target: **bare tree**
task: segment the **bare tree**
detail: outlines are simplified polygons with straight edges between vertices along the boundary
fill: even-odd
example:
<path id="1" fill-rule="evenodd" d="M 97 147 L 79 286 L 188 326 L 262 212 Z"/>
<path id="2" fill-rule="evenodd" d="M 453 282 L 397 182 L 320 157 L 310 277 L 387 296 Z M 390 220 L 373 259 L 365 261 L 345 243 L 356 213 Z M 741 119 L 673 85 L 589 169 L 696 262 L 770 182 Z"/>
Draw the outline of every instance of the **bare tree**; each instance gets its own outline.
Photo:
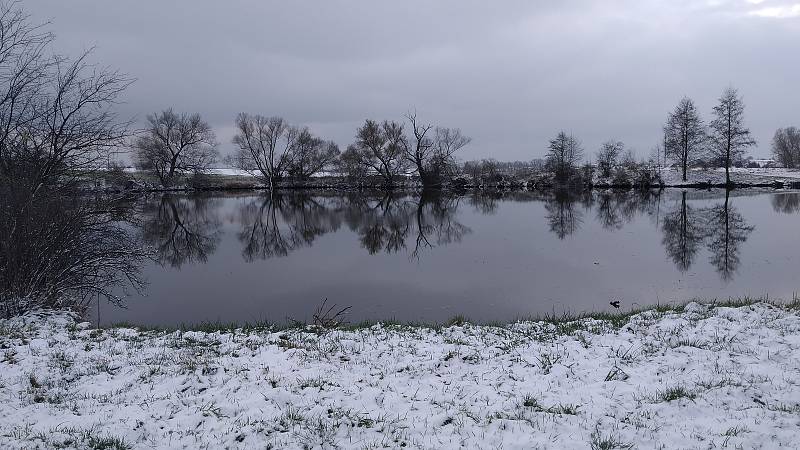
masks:
<path id="1" fill-rule="evenodd" d="M 235 165 L 239 168 L 254 174 L 259 174 L 269 186 L 270 190 L 274 190 L 276 183 L 286 175 L 291 161 L 291 154 L 301 133 L 299 129 L 290 125 L 282 118 L 240 113 L 236 120 L 237 134 L 232 141 L 240 148 L 234 159 Z"/>
<path id="2" fill-rule="evenodd" d="M 620 141 L 611 140 L 603 143 L 597 154 L 597 168 L 600 173 L 600 176 L 606 178 L 611 177 L 614 169 L 617 165 L 618 159 L 624 151 L 624 144 Z"/>
<path id="3" fill-rule="evenodd" d="M 357 131 L 354 146 L 359 156 L 360 164 L 377 173 L 383 180 L 385 185 L 390 187 L 394 186 L 398 176 L 404 173 L 407 166 L 406 149 L 409 145 L 403 131 L 403 125 L 392 121 L 385 121 L 381 124 L 369 119 Z"/>
<path id="4" fill-rule="evenodd" d="M 583 150 L 579 141 L 573 136 L 561 131 L 556 137 L 550 141 L 547 159 L 547 163 L 549 167 L 554 173 L 557 181 L 566 181 L 571 177 L 580 161 L 583 157 Z"/>
<path id="5" fill-rule="evenodd" d="M 165 187 L 173 184 L 177 175 L 188 173 L 204 173 L 218 158 L 216 137 L 209 124 L 202 119 L 199 114 L 177 114 L 171 108 L 161 112 L 147 116 L 148 127 L 144 133 L 135 140 L 134 144 L 136 164 L 140 169 L 153 172 Z"/>
<path id="6" fill-rule="evenodd" d="M 432 187 L 440 185 L 443 179 L 452 176 L 455 171 L 455 161 L 454 154 L 468 144 L 472 139 L 463 135 L 459 129 L 438 127 L 428 124 L 420 124 L 415 113 L 408 113 L 406 117 L 410 123 L 413 137 L 404 148 L 406 158 L 416 169 L 424 187 Z"/>
<path id="7" fill-rule="evenodd" d="M 428 161 L 434 150 L 434 141 L 432 137 L 434 125 L 428 124 L 421 124 L 417 119 L 416 113 L 408 113 L 406 117 L 410 124 L 413 137 L 411 141 L 404 148 L 406 157 L 410 163 L 414 165 L 424 186 L 434 183 L 427 171 Z"/>
<path id="8" fill-rule="evenodd" d="M 665 136 L 665 154 L 682 167 L 682 180 L 687 182 L 687 168 L 691 161 L 702 150 L 706 140 L 706 134 L 704 125 L 698 114 L 693 101 L 685 96 L 668 118 L 664 128 Z"/>
<path id="9" fill-rule="evenodd" d="M 367 166 L 362 164 L 362 157 L 360 151 L 356 146 L 351 144 L 337 159 L 335 163 L 337 173 L 348 178 L 352 181 L 359 181 L 364 179 L 367 174 Z"/>
<path id="10" fill-rule="evenodd" d="M 73 61 L 46 53 L 54 37 L 43 30 L 43 26 L 30 24 L 27 15 L 17 8 L 15 3 L 0 3 L 0 180 L 14 180 L 13 184 L 24 187 L 34 193 L 46 185 L 71 181 L 85 172 L 97 169 L 100 163 L 108 160 L 108 154 L 119 147 L 128 135 L 129 122 L 119 120 L 112 109 L 122 91 L 132 82 L 118 72 L 95 67 L 88 63 L 90 53 L 86 52 Z"/>
<path id="11" fill-rule="evenodd" d="M 781 128 L 776 131 L 772 143 L 772 153 L 777 161 L 787 168 L 795 168 L 800 166 L 800 131 L 795 127 L 789 127 L 787 128 Z"/>
<path id="12" fill-rule="evenodd" d="M 331 168 L 336 160 L 340 153 L 338 146 L 334 141 L 327 141 L 315 136 L 307 129 L 303 129 L 299 133 L 289 157 L 288 172 L 291 177 L 303 180 L 307 179 L 320 172 Z"/>
<path id="13" fill-rule="evenodd" d="M 709 138 L 709 152 L 724 163 L 726 174 L 726 185 L 731 186 L 730 173 L 730 168 L 735 159 L 743 157 L 746 148 L 755 145 L 756 141 L 751 138 L 750 130 L 744 126 L 744 104 L 736 89 L 728 87 L 719 99 L 719 104 L 713 108 L 714 119 L 709 124 L 710 133 Z"/>

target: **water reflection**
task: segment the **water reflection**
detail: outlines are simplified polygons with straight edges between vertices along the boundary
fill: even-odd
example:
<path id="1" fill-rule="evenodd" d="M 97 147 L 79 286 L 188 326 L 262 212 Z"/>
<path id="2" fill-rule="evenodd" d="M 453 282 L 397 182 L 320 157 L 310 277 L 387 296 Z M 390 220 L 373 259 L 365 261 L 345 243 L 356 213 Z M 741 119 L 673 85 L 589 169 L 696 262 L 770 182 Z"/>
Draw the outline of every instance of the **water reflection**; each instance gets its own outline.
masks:
<path id="1" fill-rule="evenodd" d="M 714 295 L 759 285 L 752 277 L 774 275 L 770 286 L 789 278 L 768 262 L 774 257 L 791 262 L 796 252 L 785 246 L 774 249 L 762 234 L 745 247 L 755 232 L 752 222 L 765 229 L 780 220 L 777 233 L 789 233 L 798 216 L 764 215 L 765 197 L 743 201 L 719 191 L 503 192 L 457 195 L 440 192 L 405 193 L 363 192 L 338 193 L 301 191 L 266 194 L 187 195 L 169 194 L 128 200 L 51 195 L 34 201 L 3 192 L 0 198 L 0 313 L 5 315 L 34 306 L 60 307 L 64 298 L 78 307 L 102 294 L 119 301 L 125 295 L 115 285 L 140 286 L 139 269 L 146 259 L 141 245 L 148 245 L 156 262 L 181 271 L 150 270 L 152 303 L 169 302 L 177 285 L 194 301 L 207 295 L 209 317 L 215 317 L 215 303 L 221 294 L 260 299 L 259 282 L 266 278 L 285 289 L 280 297 L 290 303 L 302 298 L 361 298 L 368 307 L 373 292 L 392 285 L 395 300 L 407 296 L 432 305 L 446 296 L 455 314 L 466 304 L 489 314 L 494 306 L 479 307 L 488 299 L 571 296 L 576 297 L 638 295 L 657 289 L 665 295 L 711 286 Z M 799 213 L 800 193 L 770 194 L 771 207 L 778 213 Z M 326 263 L 331 256 L 346 262 L 345 269 Z M 291 286 L 293 276 L 309 282 Z M 680 273 L 700 269 L 689 276 L 675 276 Z M 496 312 L 512 316 L 522 310 Z M 754 264 L 746 272 L 742 261 Z M 605 257 L 615 262 L 606 266 Z"/>
<path id="2" fill-rule="evenodd" d="M 724 203 L 718 204 L 710 208 L 707 229 L 708 242 L 707 246 L 711 255 L 710 261 L 724 281 L 730 281 L 740 265 L 740 252 L 741 246 L 748 238 L 754 227 L 748 224 L 738 210 L 729 204 L 729 192 L 726 192 Z"/>
<path id="3" fill-rule="evenodd" d="M 142 222 L 141 227 L 144 242 L 156 249 L 157 259 L 161 264 L 179 268 L 185 263 L 198 262 L 206 262 L 209 256 L 214 253 L 219 243 L 221 222 L 218 214 L 220 199 L 207 196 L 176 196 L 172 194 L 164 194 L 154 201 L 145 201 L 141 212 Z"/>
<path id="4" fill-rule="evenodd" d="M 300 248 L 312 245 L 316 238 L 339 228 L 341 221 L 337 210 L 330 205 L 322 198 L 313 197 L 304 192 L 290 195 L 273 193 L 261 196 L 245 203 L 239 210 L 240 230 L 236 236 L 243 245 L 242 254 L 246 262 L 277 257 L 283 257 Z"/>
<path id="5" fill-rule="evenodd" d="M 501 192 L 481 192 L 475 191 L 468 198 L 469 204 L 475 208 L 475 210 L 485 215 L 491 215 L 496 213 L 502 196 Z"/>
<path id="6" fill-rule="evenodd" d="M 546 214 L 546 218 L 549 224 L 550 231 L 555 234 L 562 240 L 578 231 L 583 223 L 583 211 L 579 208 L 578 201 L 582 198 L 579 194 L 572 191 L 556 191 L 552 196 L 548 198 L 545 204 Z M 583 200 L 586 201 L 585 195 Z"/>
<path id="7" fill-rule="evenodd" d="M 675 264 L 679 271 L 686 272 L 692 265 L 696 255 L 704 239 L 703 220 L 694 208 L 687 204 L 687 192 L 682 192 L 679 206 L 665 215 L 662 227 L 663 237 L 662 242 L 669 257 Z"/>
<path id="8" fill-rule="evenodd" d="M 667 256 L 681 273 L 688 271 L 696 261 L 699 250 L 705 246 L 710 255 L 710 262 L 724 280 L 730 280 L 740 264 L 740 247 L 754 230 L 732 204 L 728 193 L 721 202 L 709 207 L 693 207 L 687 199 L 687 192 L 679 192 L 674 207 L 662 214 L 662 192 L 637 190 L 590 192 L 558 191 L 548 193 L 530 192 L 471 194 L 463 196 L 434 191 L 415 194 L 392 192 L 362 192 L 336 195 L 307 192 L 274 193 L 244 198 L 235 212 L 242 257 L 247 262 L 284 257 L 301 248 L 312 246 L 321 236 L 338 231 L 343 224 L 356 235 L 360 245 L 369 255 L 402 253 L 418 259 L 426 249 L 458 243 L 473 231 L 460 220 L 459 209 L 464 202 L 483 215 L 495 215 L 501 202 L 538 202 L 544 205 L 544 218 L 551 233 L 561 240 L 578 233 L 591 212 L 604 230 L 621 230 L 640 216 L 650 217 L 662 233 L 661 241 Z M 204 262 L 216 251 L 221 235 L 220 198 L 207 196 L 179 196 L 166 194 L 143 201 L 141 225 L 144 241 L 155 247 L 159 263 L 176 267 L 187 263 Z M 800 207 L 800 193 L 773 195 L 772 206 L 778 212 L 796 212 Z"/>
<path id="9" fill-rule="evenodd" d="M 657 218 L 660 211 L 661 193 L 653 190 L 636 191 L 632 190 L 599 191 L 593 203 L 596 210 L 596 216 L 598 221 L 605 230 L 620 230 L 635 219 L 639 215 L 644 215 Z"/>
<path id="10" fill-rule="evenodd" d="M 729 191 L 725 193 L 724 201 L 706 208 L 693 208 L 687 204 L 687 192 L 682 192 L 679 206 L 665 216 L 662 229 L 664 234 L 663 243 L 667 253 L 680 271 L 685 272 L 690 268 L 701 245 L 705 243 L 710 256 L 709 261 L 723 281 L 731 281 L 740 264 L 740 246 L 745 243 L 755 227 L 749 225 L 740 212 L 731 204 Z"/>
<path id="11" fill-rule="evenodd" d="M 348 207 L 356 210 L 355 221 L 351 220 L 349 224 L 352 230 L 358 234 L 361 245 L 372 255 L 380 252 L 393 253 L 406 249 L 406 240 L 411 230 L 413 206 L 408 196 L 403 196 L 393 193 L 388 193 L 377 199 L 362 198 L 362 199 L 350 197 Z"/>
<path id="12" fill-rule="evenodd" d="M 461 242 L 464 236 L 472 232 L 471 229 L 457 220 L 457 213 L 460 202 L 460 197 L 444 195 L 440 192 L 423 192 L 416 205 L 416 226 L 417 234 L 413 256 L 419 257 L 420 251 L 425 248 L 431 248 Z"/>
<path id="13" fill-rule="evenodd" d="M 783 193 L 772 196 L 772 206 L 775 212 L 787 214 L 791 214 L 800 212 L 800 193 Z"/>

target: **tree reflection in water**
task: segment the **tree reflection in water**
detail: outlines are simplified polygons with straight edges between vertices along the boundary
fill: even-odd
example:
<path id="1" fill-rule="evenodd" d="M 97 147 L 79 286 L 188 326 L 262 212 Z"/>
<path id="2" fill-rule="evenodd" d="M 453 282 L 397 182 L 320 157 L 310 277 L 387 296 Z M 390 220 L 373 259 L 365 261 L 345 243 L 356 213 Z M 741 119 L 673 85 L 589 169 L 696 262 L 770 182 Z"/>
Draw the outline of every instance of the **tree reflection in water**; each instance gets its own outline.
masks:
<path id="1" fill-rule="evenodd" d="M 583 223 L 583 211 L 577 208 L 577 202 L 582 198 L 586 201 L 586 196 L 582 197 L 579 193 L 573 191 L 559 190 L 547 199 L 545 204 L 546 216 L 549 226 L 550 231 L 554 233 L 561 240 L 562 240 L 578 231 Z"/>
<path id="2" fill-rule="evenodd" d="M 603 229 L 612 231 L 622 229 L 640 215 L 649 216 L 662 232 L 664 249 L 679 271 L 686 273 L 694 263 L 699 250 L 705 247 L 710 253 L 710 262 L 725 280 L 730 280 L 740 263 L 740 248 L 753 229 L 730 203 L 729 194 L 721 204 L 700 209 L 689 205 L 686 192 L 681 192 L 677 206 L 662 213 L 662 193 L 655 191 L 623 191 L 579 192 L 561 190 L 552 192 L 514 192 L 474 193 L 464 196 L 438 191 L 425 191 L 419 194 L 392 192 L 353 192 L 345 194 L 332 194 L 316 192 L 276 192 L 246 199 L 238 208 L 235 215 L 239 228 L 236 236 L 242 245 L 242 255 L 246 262 L 287 256 L 298 249 L 311 246 L 321 236 L 339 230 L 342 224 L 356 234 L 361 247 L 371 254 L 407 252 L 413 258 L 418 258 L 427 249 L 459 242 L 472 230 L 459 220 L 459 209 L 463 200 L 481 214 L 495 214 L 503 201 L 526 201 L 543 202 L 549 229 L 560 241 L 579 232 L 588 214 L 592 214 Z M 220 239 L 219 200 L 210 197 L 164 195 L 158 201 L 146 203 L 142 225 L 144 240 L 155 246 L 159 261 L 177 267 L 187 262 L 204 262 L 215 251 Z M 773 206 L 782 210 L 795 210 L 796 196 L 773 200 Z"/>
<path id="3" fill-rule="evenodd" d="M 351 222 L 351 227 L 358 235 L 362 246 L 372 255 L 380 252 L 391 253 L 398 252 L 406 248 L 406 240 L 411 229 L 411 213 L 413 205 L 408 196 L 388 192 L 377 199 L 359 199 L 349 205 L 349 207 L 359 208 L 360 213 L 356 222 Z"/>
<path id="4" fill-rule="evenodd" d="M 446 195 L 440 192 L 426 192 L 419 196 L 408 195 L 395 192 L 355 193 L 338 196 L 313 195 L 300 193 L 266 195 L 242 206 L 239 211 L 241 228 L 238 236 L 244 247 L 243 254 L 247 261 L 286 256 L 297 249 L 312 245 L 316 238 L 339 229 L 342 223 L 357 235 L 361 246 L 370 254 L 395 253 L 408 250 L 412 256 L 418 256 L 421 249 L 460 241 L 471 230 L 455 219 L 459 202 L 458 197 Z"/>
<path id="5" fill-rule="evenodd" d="M 687 194 L 684 190 L 681 194 L 681 201 L 677 208 L 666 214 L 662 228 L 664 234 L 663 243 L 667 253 L 681 271 L 685 272 L 690 268 L 701 245 L 705 243 L 710 256 L 709 261 L 724 281 L 730 281 L 740 265 L 740 257 L 741 245 L 746 242 L 754 227 L 749 225 L 737 209 L 730 204 L 730 191 L 726 191 L 724 202 L 705 208 L 694 208 L 687 204 Z"/>
<path id="6" fill-rule="evenodd" d="M 657 191 L 620 190 L 616 191 L 601 191 L 593 194 L 584 192 L 556 191 L 549 195 L 544 195 L 545 209 L 550 231 L 561 240 L 578 232 L 584 221 L 584 212 L 577 205 L 582 205 L 584 210 L 595 208 L 596 219 L 603 228 L 612 231 L 621 229 L 641 214 L 655 219 L 655 223 L 660 225 L 663 236 L 662 243 L 667 254 L 681 272 L 686 272 L 692 265 L 700 248 L 705 244 L 710 256 L 710 262 L 724 281 L 731 279 L 740 265 L 740 249 L 754 228 L 746 223 L 744 218 L 730 203 L 730 192 L 726 192 L 724 202 L 705 208 L 694 208 L 687 203 L 687 192 L 682 192 L 678 206 L 661 217 L 661 194 Z M 796 198 L 775 196 L 773 200 L 773 208 L 794 211 Z"/>
<path id="7" fill-rule="evenodd" d="M 164 194 L 155 200 L 149 199 L 144 202 L 142 209 L 142 235 L 145 243 L 155 247 L 157 259 L 161 264 L 179 268 L 185 263 L 206 262 L 209 256 L 215 252 L 220 240 L 220 232 L 221 222 L 218 215 L 221 199 L 203 195 L 195 195 L 191 196 Z"/>
<path id="8" fill-rule="evenodd" d="M 255 260 L 286 256 L 293 251 L 312 244 L 317 237 L 336 230 L 340 227 L 341 220 L 336 210 L 327 205 L 324 199 L 312 196 L 306 193 L 295 193 L 287 195 L 275 192 L 262 196 L 248 202 L 239 209 L 240 230 L 237 237 L 243 245 L 242 253 L 245 260 L 251 262 Z"/>
<path id="9" fill-rule="evenodd" d="M 730 281 L 740 265 L 740 247 L 748 238 L 754 227 L 747 224 L 743 216 L 733 206 L 729 205 L 730 192 L 726 191 L 725 199 L 723 203 L 711 207 L 709 211 L 709 219 L 707 223 L 708 249 L 711 255 L 710 261 L 724 281 Z"/>
<path id="10" fill-rule="evenodd" d="M 663 237 L 662 242 L 668 255 L 681 272 L 686 272 L 692 265 L 697 252 L 704 239 L 703 221 L 696 210 L 687 204 L 687 194 L 684 190 L 681 194 L 681 201 L 679 207 L 665 215 L 662 227 Z"/>
<path id="11" fill-rule="evenodd" d="M 239 206 L 229 216 L 234 224 L 243 259 L 248 262 L 286 256 L 299 249 L 313 245 L 321 236 L 337 231 L 344 225 L 355 234 L 358 244 L 369 254 L 406 252 L 411 258 L 419 258 L 436 247 L 458 243 L 472 232 L 458 214 L 463 202 L 480 214 L 497 214 L 503 202 L 541 202 L 549 230 L 560 240 L 579 232 L 587 217 L 594 217 L 604 230 L 620 230 L 641 214 L 653 218 L 662 234 L 662 244 L 668 257 L 681 273 L 690 270 L 702 248 L 708 251 L 710 263 L 724 281 L 732 279 L 741 264 L 741 249 L 754 229 L 732 204 L 729 193 L 710 207 L 691 206 L 688 192 L 681 192 L 674 206 L 662 213 L 662 195 L 655 191 L 581 192 L 519 192 L 455 195 L 440 191 L 406 194 L 394 192 L 365 192 L 334 194 L 305 191 L 256 196 L 163 195 L 155 198 L 124 202 L 116 200 L 45 194 L 34 201 L 10 190 L 0 197 L 0 283 L 1 314 L 8 315 L 33 307 L 85 306 L 89 299 L 102 295 L 119 302 L 119 285 L 140 287 L 139 267 L 148 256 L 142 249 L 143 242 L 152 247 L 154 257 L 160 264 L 179 268 L 186 264 L 206 262 L 222 242 L 222 199 L 236 197 Z M 772 195 L 773 209 L 784 214 L 800 211 L 800 193 Z"/>
<path id="12" fill-rule="evenodd" d="M 446 195 L 439 191 L 423 191 L 417 202 L 415 217 L 417 235 L 412 256 L 418 258 L 422 249 L 437 246 L 442 246 L 460 242 L 466 234 L 471 233 L 471 229 L 455 219 L 459 204 L 459 197 Z"/>
<path id="13" fill-rule="evenodd" d="M 773 209 L 775 212 L 787 214 L 791 214 L 800 212 L 800 193 L 794 192 L 789 193 L 782 193 L 773 195 L 771 200 Z"/>

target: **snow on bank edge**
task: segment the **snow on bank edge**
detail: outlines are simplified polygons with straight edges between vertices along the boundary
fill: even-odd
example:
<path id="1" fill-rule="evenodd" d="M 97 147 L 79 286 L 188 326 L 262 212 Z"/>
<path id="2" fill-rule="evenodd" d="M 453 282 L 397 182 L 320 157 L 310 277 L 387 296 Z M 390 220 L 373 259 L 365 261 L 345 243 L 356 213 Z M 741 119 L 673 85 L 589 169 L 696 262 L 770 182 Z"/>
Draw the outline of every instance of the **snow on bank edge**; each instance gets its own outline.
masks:
<path id="1" fill-rule="evenodd" d="M 586 448 L 593 444 L 633 445 L 646 448 L 793 447 L 800 437 L 800 319 L 796 311 L 761 303 L 743 307 L 710 307 L 691 302 L 681 313 L 642 312 L 620 328 L 591 318 L 564 324 L 525 322 L 502 327 L 464 325 L 438 329 L 380 325 L 353 331 L 334 331 L 319 335 L 305 331 L 145 332 L 132 329 L 95 330 L 66 314 L 36 313 L 0 323 L 0 448 L 75 446 L 187 447 L 358 448 L 394 447 L 429 448 Z"/>

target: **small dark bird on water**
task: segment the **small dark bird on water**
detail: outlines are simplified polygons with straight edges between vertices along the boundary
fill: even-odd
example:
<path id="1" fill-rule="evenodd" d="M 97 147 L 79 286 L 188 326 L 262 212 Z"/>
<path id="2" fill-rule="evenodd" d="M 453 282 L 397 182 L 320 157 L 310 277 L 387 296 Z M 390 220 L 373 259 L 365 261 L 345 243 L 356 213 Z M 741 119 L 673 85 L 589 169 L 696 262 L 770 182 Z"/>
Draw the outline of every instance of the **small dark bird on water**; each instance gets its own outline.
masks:
<path id="1" fill-rule="evenodd" d="M 620 308 L 620 301 L 612 301 L 608 303 L 615 308 L 618 309 Z"/>

